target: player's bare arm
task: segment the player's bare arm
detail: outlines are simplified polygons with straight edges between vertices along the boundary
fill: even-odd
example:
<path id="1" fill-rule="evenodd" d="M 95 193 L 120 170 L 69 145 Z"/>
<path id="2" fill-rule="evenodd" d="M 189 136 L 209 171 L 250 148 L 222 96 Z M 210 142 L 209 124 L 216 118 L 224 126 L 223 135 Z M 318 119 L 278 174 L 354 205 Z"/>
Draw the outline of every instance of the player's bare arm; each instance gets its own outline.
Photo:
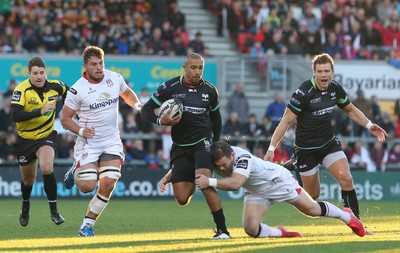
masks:
<path id="1" fill-rule="evenodd" d="M 208 188 L 209 186 L 213 186 L 212 183 L 210 185 L 210 179 L 213 180 L 217 180 L 217 184 L 213 187 L 223 190 L 228 191 L 234 191 L 240 189 L 240 187 L 244 184 L 247 179 L 247 177 L 238 173 L 233 173 L 231 177 L 223 178 L 215 179 L 217 178 L 210 178 L 204 175 L 200 174 L 196 175 L 196 181 L 195 179 L 196 187 L 201 190 Z"/>
<path id="2" fill-rule="evenodd" d="M 64 128 L 69 130 L 81 136 L 86 138 L 90 138 L 94 136 L 95 134 L 95 129 L 91 127 L 86 127 L 81 129 L 81 127 L 75 122 L 73 118 L 76 113 L 76 111 L 72 109 L 65 105 L 64 106 L 62 110 L 61 123 Z"/>
<path id="3" fill-rule="evenodd" d="M 130 106 L 136 110 L 140 111 L 143 105 L 140 101 L 136 94 L 131 88 L 127 87 L 127 88 L 124 92 L 120 93 L 121 98 Z"/>
<path id="4" fill-rule="evenodd" d="M 290 127 L 297 118 L 297 115 L 293 113 L 290 109 L 286 108 L 283 116 L 280 122 L 274 132 L 271 139 L 270 145 L 264 157 L 264 160 L 271 161 L 273 160 L 274 156 L 274 151 L 277 146 L 283 137 L 288 128 Z"/>
<path id="5" fill-rule="evenodd" d="M 385 140 L 386 136 L 387 138 L 388 136 L 387 132 L 378 125 L 371 122 L 358 108 L 351 103 L 346 106 L 343 109 L 348 116 L 354 121 L 360 125 L 367 128 L 370 132 L 373 135 L 381 142 Z"/>

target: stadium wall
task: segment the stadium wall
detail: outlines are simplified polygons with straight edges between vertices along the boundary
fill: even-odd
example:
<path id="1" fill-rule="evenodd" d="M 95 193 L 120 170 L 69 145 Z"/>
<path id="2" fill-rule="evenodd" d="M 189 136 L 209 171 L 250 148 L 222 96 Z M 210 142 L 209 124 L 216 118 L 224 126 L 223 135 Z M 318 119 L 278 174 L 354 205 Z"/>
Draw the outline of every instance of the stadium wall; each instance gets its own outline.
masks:
<path id="1" fill-rule="evenodd" d="M 141 166 L 124 165 L 122 169 L 122 176 L 113 194 L 113 198 L 136 199 L 173 199 L 173 192 L 171 184 L 168 186 L 166 192 L 160 193 L 158 189 L 158 181 L 162 178 L 166 171 L 161 169 L 157 170 L 148 169 Z M 360 200 L 367 200 L 378 201 L 382 200 L 389 201 L 400 201 L 400 172 L 380 172 L 372 173 L 356 171 L 352 172 L 355 183 L 356 191 Z M 20 184 L 20 174 L 18 168 L 14 166 L 3 166 L 0 171 L 0 199 L 21 199 Z M 327 170 L 321 170 L 321 192 L 320 199 L 341 201 L 340 187 L 326 171 Z M 58 183 L 58 194 L 60 199 L 67 198 L 90 198 L 94 194 L 81 194 L 75 186 L 70 190 L 65 189 L 62 182 L 65 173 L 69 168 L 69 166 L 57 166 L 55 172 Z M 45 194 L 43 188 L 43 182 L 39 172 L 32 191 L 32 198 L 45 198 Z M 219 191 L 223 199 L 230 199 L 243 200 L 243 189 L 232 192 Z M 196 190 L 194 199 L 201 199 L 203 197 L 200 191 Z"/>

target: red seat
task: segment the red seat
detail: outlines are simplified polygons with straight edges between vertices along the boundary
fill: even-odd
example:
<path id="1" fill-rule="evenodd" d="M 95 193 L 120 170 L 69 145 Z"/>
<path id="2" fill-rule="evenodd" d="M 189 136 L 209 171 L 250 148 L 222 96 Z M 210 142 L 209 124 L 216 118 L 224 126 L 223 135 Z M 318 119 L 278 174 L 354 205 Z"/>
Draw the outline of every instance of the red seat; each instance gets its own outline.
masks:
<path id="1" fill-rule="evenodd" d="M 251 33 L 239 33 L 238 38 L 238 45 L 240 52 L 244 53 L 248 53 L 251 47 L 254 42 L 254 35 Z"/>

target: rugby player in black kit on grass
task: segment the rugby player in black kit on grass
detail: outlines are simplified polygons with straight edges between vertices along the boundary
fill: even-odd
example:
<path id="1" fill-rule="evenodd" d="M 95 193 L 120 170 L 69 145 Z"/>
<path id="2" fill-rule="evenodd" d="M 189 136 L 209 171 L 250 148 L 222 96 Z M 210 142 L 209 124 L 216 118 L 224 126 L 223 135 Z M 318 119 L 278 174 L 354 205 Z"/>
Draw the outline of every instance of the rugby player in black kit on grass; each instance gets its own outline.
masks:
<path id="1" fill-rule="evenodd" d="M 202 56 L 195 53 L 188 54 L 183 65 L 184 75 L 173 78 L 161 84 L 157 90 L 143 107 L 141 111 L 142 115 L 152 122 L 159 125 L 172 126 L 171 133 L 173 144 L 170 157 L 170 169 L 160 182 L 160 188 L 163 192 L 167 184 L 172 182 L 175 198 L 178 204 L 183 206 L 189 203 L 193 195 L 195 188 L 195 175 L 203 174 L 211 178 L 213 165 L 212 154 L 212 148 L 213 142 L 219 139 L 221 130 L 221 115 L 219 109 L 220 105 L 219 103 L 218 92 L 215 86 L 202 78 L 204 67 L 204 60 Z M 229 239 L 230 235 L 226 227 L 221 201 L 219 195 L 212 186 L 202 190 L 213 217 L 217 228 L 215 235 L 211 239 Z M 183 104 L 183 114 L 172 117 L 169 110 L 161 116 L 155 115 L 155 109 L 159 108 L 163 102 L 172 98 L 179 99 Z"/>
<path id="2" fill-rule="evenodd" d="M 332 79 L 334 72 L 334 60 L 327 54 L 321 54 L 314 57 L 312 63 L 313 77 L 309 80 L 303 82 L 300 86 L 293 94 L 282 118 L 278 126 L 274 132 L 268 150 L 265 155 L 264 160 L 272 161 L 275 148 L 290 125 L 297 119 L 296 137 L 294 145 L 297 164 L 301 177 L 303 188 L 310 194 L 313 199 L 317 199 L 320 194 L 319 169 L 319 164 L 322 164 L 338 182 L 342 190 L 342 196 L 345 207 L 349 207 L 359 219 L 360 215 L 358 201 L 354 185 L 347 158 L 342 150 L 340 142 L 336 137 L 333 132 L 331 124 L 331 119 L 334 107 L 337 105 L 353 120 L 360 125 L 366 127 L 372 135 L 376 137 L 379 141 L 384 141 L 388 135 L 383 129 L 376 124 L 372 123 L 362 112 L 351 103 L 340 83 Z"/>

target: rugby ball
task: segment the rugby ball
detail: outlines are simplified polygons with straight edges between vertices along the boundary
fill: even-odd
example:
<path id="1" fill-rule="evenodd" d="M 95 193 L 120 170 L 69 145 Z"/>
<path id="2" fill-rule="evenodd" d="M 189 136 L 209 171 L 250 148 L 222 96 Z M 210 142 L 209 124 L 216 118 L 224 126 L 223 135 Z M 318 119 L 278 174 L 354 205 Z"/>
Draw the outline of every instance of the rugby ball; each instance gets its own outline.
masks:
<path id="1" fill-rule="evenodd" d="M 181 101 L 179 99 L 175 98 L 176 99 L 170 99 L 164 102 L 161 106 L 159 110 L 159 114 L 157 115 L 162 116 L 169 108 L 173 108 L 171 109 L 171 113 L 172 117 L 175 117 L 177 115 L 182 115 L 183 111 L 183 105 Z"/>

